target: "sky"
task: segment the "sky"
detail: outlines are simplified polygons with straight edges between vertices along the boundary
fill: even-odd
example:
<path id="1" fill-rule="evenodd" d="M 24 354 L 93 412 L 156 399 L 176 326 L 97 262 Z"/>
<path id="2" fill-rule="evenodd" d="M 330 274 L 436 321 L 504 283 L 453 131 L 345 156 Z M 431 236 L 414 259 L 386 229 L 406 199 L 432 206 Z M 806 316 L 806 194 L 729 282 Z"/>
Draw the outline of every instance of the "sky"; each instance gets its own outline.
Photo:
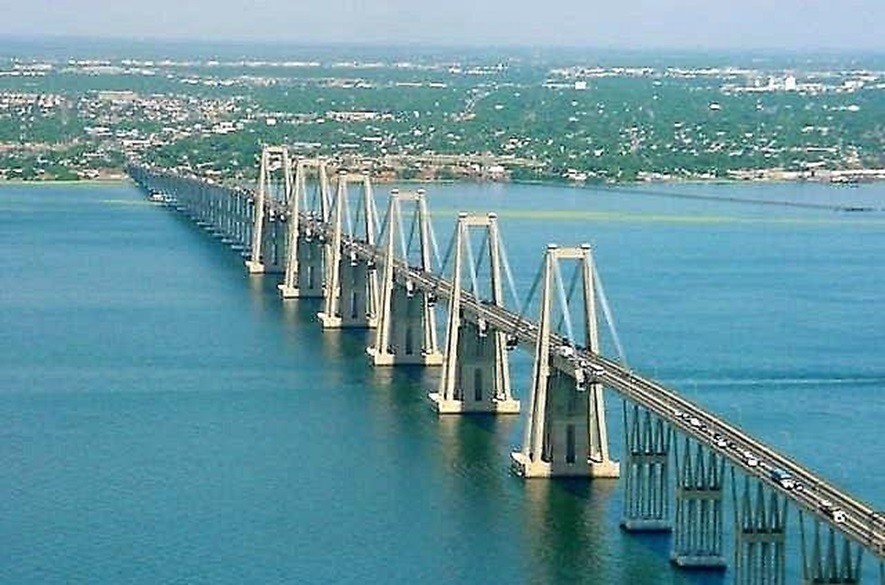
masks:
<path id="1" fill-rule="evenodd" d="M 0 0 L 0 36 L 32 37 L 61 36 L 218 41 L 268 41 L 294 44 L 343 43 L 353 44 L 482 46 L 495 45 L 593 47 L 631 49 L 760 49 L 885 51 L 885 0 L 532 0 L 211 0 Z"/>

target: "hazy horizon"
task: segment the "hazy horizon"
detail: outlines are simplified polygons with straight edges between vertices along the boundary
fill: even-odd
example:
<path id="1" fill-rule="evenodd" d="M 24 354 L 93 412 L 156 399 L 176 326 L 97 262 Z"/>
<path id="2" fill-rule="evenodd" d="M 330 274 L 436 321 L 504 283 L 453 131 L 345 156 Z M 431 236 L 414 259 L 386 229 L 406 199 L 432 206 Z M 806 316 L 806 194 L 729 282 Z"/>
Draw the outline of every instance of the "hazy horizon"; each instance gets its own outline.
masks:
<path id="1" fill-rule="evenodd" d="M 4 19 L 0 24 L 0 37 L 50 40 L 64 37 L 100 41 L 185 42 L 311 46 L 349 45 L 421 47 L 582 48 L 616 50 L 847 52 L 885 52 L 885 37 L 876 25 L 885 21 L 885 3 L 880 0 L 846 0 L 842 2 L 791 0 L 772 3 L 761 0 L 748 0 L 729 7 L 696 0 L 624 0 L 613 5 L 588 7 L 577 0 L 551 0 L 540 11 L 536 2 L 493 0 L 482 3 L 452 0 L 442 5 L 403 0 L 331 0 L 321 3 L 274 0 L 218 0 L 212 3 L 200 2 L 120 0 L 112 5 L 102 0 L 70 0 L 61 5 L 55 0 L 39 0 L 11 5 L 4 0 Z"/>

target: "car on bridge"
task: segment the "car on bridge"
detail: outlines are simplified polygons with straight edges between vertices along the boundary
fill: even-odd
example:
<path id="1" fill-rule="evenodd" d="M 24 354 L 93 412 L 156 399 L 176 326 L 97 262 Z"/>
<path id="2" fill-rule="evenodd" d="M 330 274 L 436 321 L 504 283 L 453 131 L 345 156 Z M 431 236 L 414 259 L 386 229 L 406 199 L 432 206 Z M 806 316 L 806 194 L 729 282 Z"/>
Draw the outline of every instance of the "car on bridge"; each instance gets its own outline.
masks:
<path id="1" fill-rule="evenodd" d="M 744 449 L 738 451 L 743 458 L 745 463 L 748 467 L 754 468 L 759 466 L 759 459 L 749 450 Z"/>
<path id="2" fill-rule="evenodd" d="M 790 473 L 780 468 L 775 468 L 770 471 L 770 478 L 775 482 L 785 489 L 790 490 L 794 489 L 797 485 L 796 482 Z"/>
<path id="3" fill-rule="evenodd" d="M 845 512 L 841 509 L 833 505 L 833 503 L 828 499 L 823 499 L 819 501 L 818 505 L 821 511 L 833 519 L 837 523 L 843 523 L 846 518 Z"/>

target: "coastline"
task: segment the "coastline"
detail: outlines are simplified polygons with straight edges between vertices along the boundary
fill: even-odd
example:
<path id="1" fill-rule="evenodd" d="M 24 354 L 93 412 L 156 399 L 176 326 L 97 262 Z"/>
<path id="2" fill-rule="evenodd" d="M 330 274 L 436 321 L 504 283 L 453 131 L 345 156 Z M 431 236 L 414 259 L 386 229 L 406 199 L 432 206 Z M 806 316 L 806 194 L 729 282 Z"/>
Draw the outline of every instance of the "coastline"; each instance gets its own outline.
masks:
<path id="1" fill-rule="evenodd" d="M 433 184 L 447 185 L 458 184 L 503 184 L 563 187 L 578 189 L 613 189 L 681 185 L 742 185 L 765 184 L 814 184 L 845 188 L 859 185 L 883 183 L 885 178 L 868 178 L 858 181 L 834 181 L 818 179 L 798 178 L 768 177 L 751 179 L 731 178 L 705 179 L 701 178 L 683 179 L 665 179 L 610 182 L 580 182 L 537 179 L 520 179 L 499 181 L 459 179 L 377 179 L 373 181 L 377 184 L 405 184 L 410 185 Z M 123 176 L 110 178 L 75 180 L 34 180 L 12 179 L 0 180 L 0 189 L 4 186 L 29 186 L 52 185 L 81 186 L 110 185 L 132 183 L 131 177 Z"/>

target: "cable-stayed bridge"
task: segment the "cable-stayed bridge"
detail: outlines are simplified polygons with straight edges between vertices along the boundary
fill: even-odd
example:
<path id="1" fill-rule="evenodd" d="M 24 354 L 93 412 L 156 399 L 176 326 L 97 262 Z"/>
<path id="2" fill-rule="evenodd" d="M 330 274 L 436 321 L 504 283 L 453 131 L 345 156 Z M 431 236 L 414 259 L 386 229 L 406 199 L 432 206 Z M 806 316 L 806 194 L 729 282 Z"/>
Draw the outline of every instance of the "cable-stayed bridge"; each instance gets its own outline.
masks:
<path id="1" fill-rule="evenodd" d="M 511 454 L 512 469 L 526 479 L 564 477 L 621 478 L 625 492 L 621 526 L 628 531 L 673 531 L 671 561 L 681 568 L 720 568 L 732 561 L 736 584 L 785 584 L 787 539 L 799 538 L 803 583 L 860 583 L 864 553 L 877 565 L 880 584 L 885 585 L 885 515 L 716 415 L 657 382 L 632 371 L 622 361 L 601 355 L 599 322 L 609 323 L 616 346 L 620 346 L 589 246 L 546 246 L 539 271 L 526 299 L 519 301 L 495 215 L 458 214 L 450 240 L 441 248 L 430 222 L 427 193 L 391 191 L 385 214 L 378 213 L 370 176 L 341 170 L 330 174 L 323 159 L 291 159 L 286 147 L 264 147 L 256 189 L 239 189 L 158 169 L 131 165 L 128 173 L 151 198 L 181 212 L 243 254 L 248 272 L 280 275 L 280 298 L 322 298 L 318 321 L 323 328 L 367 328 L 375 331 L 367 357 L 378 367 L 413 365 L 442 368 L 439 386 L 428 398 L 440 415 L 475 413 L 514 415 L 525 409 L 527 418 L 521 449 Z M 622 396 L 626 452 L 620 463 L 610 458 L 603 392 L 605 386 Z M 508 352 L 519 347 L 533 352 L 532 384 L 529 396 L 520 401 L 511 392 Z M 726 526 L 733 526 L 734 558 L 725 559 Z M 799 514 L 799 534 L 789 534 L 788 516 L 791 509 Z M 445 314 L 444 335 L 440 336 L 437 317 Z"/>

